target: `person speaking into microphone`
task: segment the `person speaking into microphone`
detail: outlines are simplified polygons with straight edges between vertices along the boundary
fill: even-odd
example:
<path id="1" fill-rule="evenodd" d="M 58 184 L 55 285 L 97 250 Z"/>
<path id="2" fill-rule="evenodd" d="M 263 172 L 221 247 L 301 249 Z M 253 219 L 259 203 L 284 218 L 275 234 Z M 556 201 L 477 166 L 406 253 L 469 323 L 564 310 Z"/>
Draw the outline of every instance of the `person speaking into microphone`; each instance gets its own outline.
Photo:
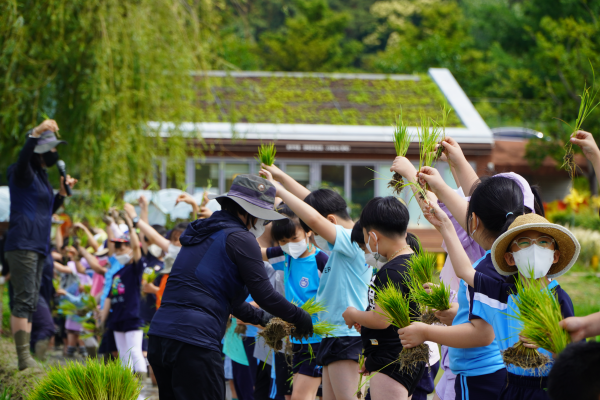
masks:
<path id="1" fill-rule="evenodd" d="M 49 249 L 52 214 L 62 205 L 63 201 L 77 181 L 69 176 L 60 176 L 60 191 L 55 195 L 48 179 L 47 168 L 54 166 L 59 159 L 57 146 L 67 142 L 57 139 L 55 132 L 60 128 L 54 120 L 47 119 L 38 126 L 28 132 L 27 139 L 16 162 L 9 167 L 7 172 L 10 194 L 10 221 L 5 243 L 5 259 L 10 271 L 10 281 L 14 295 L 14 299 L 11 314 L 11 327 L 17 351 L 19 371 L 37 365 L 31 356 L 29 349 L 32 315 L 36 310 L 44 262 Z"/>

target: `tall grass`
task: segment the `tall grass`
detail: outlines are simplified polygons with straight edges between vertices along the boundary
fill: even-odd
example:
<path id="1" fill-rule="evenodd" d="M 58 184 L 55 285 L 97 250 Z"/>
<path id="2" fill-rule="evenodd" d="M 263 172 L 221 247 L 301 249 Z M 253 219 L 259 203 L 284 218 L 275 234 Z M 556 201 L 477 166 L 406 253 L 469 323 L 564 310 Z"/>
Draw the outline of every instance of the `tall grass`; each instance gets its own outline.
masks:
<path id="1" fill-rule="evenodd" d="M 258 153 L 256 158 L 258 162 L 268 166 L 272 166 L 275 160 L 276 151 L 274 143 L 268 144 L 262 144 L 258 149 Z"/>
<path id="2" fill-rule="evenodd" d="M 28 400 L 136 400 L 141 391 L 141 384 L 139 380 L 128 367 L 122 365 L 120 360 L 113 360 L 106 363 L 99 360 L 89 359 L 86 363 L 70 362 L 65 366 L 59 365 L 49 367 L 46 376 L 39 381 L 28 397 Z"/>

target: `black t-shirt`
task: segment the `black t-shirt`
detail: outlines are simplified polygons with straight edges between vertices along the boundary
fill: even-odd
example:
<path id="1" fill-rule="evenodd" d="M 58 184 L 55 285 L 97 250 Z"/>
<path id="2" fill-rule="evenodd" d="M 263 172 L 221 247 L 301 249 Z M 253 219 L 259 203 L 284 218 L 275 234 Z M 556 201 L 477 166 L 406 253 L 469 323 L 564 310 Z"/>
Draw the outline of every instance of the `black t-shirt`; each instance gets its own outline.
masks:
<path id="1" fill-rule="evenodd" d="M 139 315 L 142 320 L 147 323 L 150 323 L 156 311 L 156 295 L 149 293 L 142 293 L 141 297 L 140 306 L 140 313 Z M 157 272 L 163 269 L 164 265 L 163 261 L 156 258 L 149 254 L 141 258 L 144 264 L 145 272 L 149 274 L 153 270 Z"/>
<path id="2" fill-rule="evenodd" d="M 137 262 L 132 262 L 126 265 L 118 272 L 113 276 L 112 285 L 108 296 L 111 300 L 111 317 L 108 323 L 110 328 L 115 331 L 124 332 L 135 330 L 144 325 L 139 315 L 142 277 L 144 270 L 144 260 L 141 259 Z"/>
<path id="3" fill-rule="evenodd" d="M 386 287 L 389 281 L 399 288 L 405 296 L 408 296 L 409 290 L 405 283 L 405 275 L 408 269 L 406 263 L 412 256 L 412 254 L 399 255 L 384 265 L 373 277 L 370 284 L 368 296 L 369 303 L 367 307 L 366 311 L 372 311 L 375 307 L 375 289 L 380 289 Z M 387 329 L 372 329 L 361 326 L 361 335 L 365 355 L 383 349 L 390 350 L 390 348 L 399 352 L 402 348 L 398 333 L 398 328 L 391 324 Z M 417 317 L 417 305 L 411 301 L 412 318 Z"/>

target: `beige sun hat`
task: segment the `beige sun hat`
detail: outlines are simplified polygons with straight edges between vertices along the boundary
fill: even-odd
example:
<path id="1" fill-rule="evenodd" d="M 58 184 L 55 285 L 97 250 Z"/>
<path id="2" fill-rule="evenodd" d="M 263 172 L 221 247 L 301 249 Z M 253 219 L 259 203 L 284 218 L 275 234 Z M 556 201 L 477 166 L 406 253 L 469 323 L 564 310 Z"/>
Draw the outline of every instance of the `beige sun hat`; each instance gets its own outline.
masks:
<path id="1" fill-rule="evenodd" d="M 556 241 L 560 256 L 558 262 L 552 265 L 547 275 L 550 278 L 555 278 L 567 272 L 575 263 L 579 255 L 581 246 L 573 234 L 566 228 L 560 225 L 551 223 L 542 216 L 531 213 L 519 216 L 514 221 L 506 232 L 497 238 L 492 247 L 491 251 L 493 264 L 499 274 L 505 276 L 509 276 L 518 272 L 517 267 L 508 265 L 505 260 L 504 255 L 509 249 L 513 241 L 520 233 L 530 230 L 534 230 L 551 236 Z"/>

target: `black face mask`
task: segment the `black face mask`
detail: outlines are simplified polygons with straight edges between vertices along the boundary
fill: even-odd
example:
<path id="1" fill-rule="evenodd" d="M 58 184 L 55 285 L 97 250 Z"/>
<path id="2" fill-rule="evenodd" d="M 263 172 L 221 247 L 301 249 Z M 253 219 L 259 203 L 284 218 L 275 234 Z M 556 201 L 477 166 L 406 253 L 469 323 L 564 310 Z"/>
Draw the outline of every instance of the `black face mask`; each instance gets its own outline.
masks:
<path id="1" fill-rule="evenodd" d="M 55 165 L 59 159 L 59 157 L 58 152 L 55 152 L 49 151 L 41 154 L 46 167 L 51 167 Z"/>

